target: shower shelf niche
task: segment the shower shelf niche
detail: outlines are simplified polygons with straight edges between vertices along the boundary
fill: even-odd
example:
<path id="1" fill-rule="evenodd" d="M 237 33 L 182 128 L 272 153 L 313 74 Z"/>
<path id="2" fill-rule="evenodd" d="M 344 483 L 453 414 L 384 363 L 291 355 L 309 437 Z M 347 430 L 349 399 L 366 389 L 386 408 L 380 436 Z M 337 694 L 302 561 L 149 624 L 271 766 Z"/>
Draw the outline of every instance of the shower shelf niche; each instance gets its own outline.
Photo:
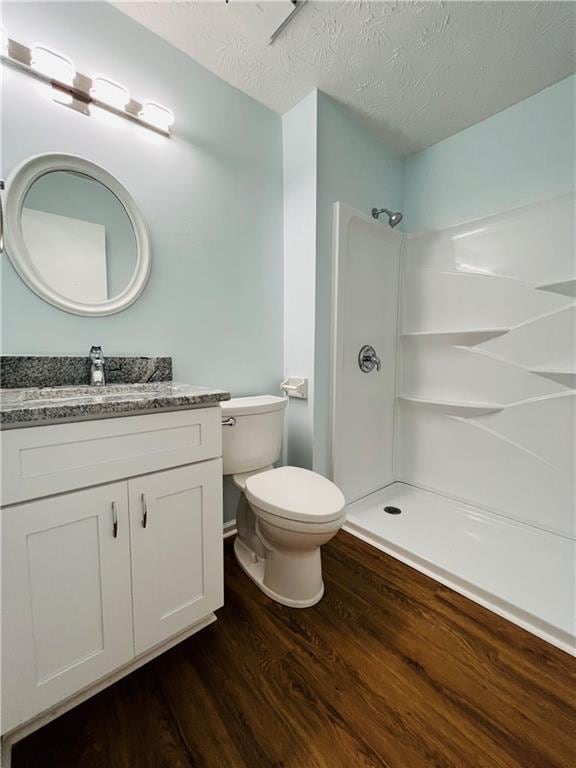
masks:
<path id="1" fill-rule="evenodd" d="M 546 368 L 532 368 L 530 372 L 556 382 L 562 385 L 572 389 L 576 388 L 576 370 L 564 369 L 556 368 L 558 369 Z"/>
<path id="2" fill-rule="evenodd" d="M 493 328 L 489 329 L 481 329 L 461 330 L 404 332 L 400 334 L 401 338 L 424 339 L 439 339 L 447 343 L 460 346 L 473 346 L 505 334 L 511 329 L 508 328 Z"/>
<path id="3" fill-rule="evenodd" d="M 399 395 L 398 399 L 403 402 L 440 410 L 447 415 L 470 417 L 481 416 L 499 412 L 503 410 L 506 406 L 504 404 L 494 403 L 462 401 L 454 401 L 435 399 L 421 398 L 404 395 Z"/>

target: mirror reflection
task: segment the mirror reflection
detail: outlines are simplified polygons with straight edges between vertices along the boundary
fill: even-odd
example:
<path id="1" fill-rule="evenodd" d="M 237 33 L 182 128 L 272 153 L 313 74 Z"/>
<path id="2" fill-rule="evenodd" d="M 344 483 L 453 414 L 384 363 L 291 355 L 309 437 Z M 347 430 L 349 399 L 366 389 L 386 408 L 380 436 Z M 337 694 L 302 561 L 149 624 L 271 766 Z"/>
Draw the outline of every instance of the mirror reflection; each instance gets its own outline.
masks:
<path id="1" fill-rule="evenodd" d="M 137 242 L 130 218 L 120 200 L 103 184 L 88 176 L 76 172 L 54 171 L 39 177 L 31 186 L 25 198 L 22 213 L 22 232 L 30 258 L 41 279 L 53 290 L 70 300 L 97 303 L 116 297 L 126 288 L 134 273 L 137 263 Z"/>

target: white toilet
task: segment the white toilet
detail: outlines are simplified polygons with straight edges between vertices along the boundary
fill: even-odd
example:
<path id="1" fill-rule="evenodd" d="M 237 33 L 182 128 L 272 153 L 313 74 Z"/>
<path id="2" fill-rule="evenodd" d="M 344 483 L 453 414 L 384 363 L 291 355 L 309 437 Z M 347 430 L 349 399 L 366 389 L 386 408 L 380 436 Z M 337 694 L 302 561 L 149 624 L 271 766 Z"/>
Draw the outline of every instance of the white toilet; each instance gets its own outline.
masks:
<path id="1" fill-rule="evenodd" d="M 233 475 L 234 483 L 242 491 L 237 514 L 238 533 L 234 545 L 236 557 L 244 571 L 269 597 L 287 606 L 303 608 L 312 606 L 321 599 L 324 591 L 322 577 L 320 547 L 334 537 L 344 522 L 345 499 L 340 490 L 331 482 L 315 472 L 295 467 L 274 468 L 273 464 L 280 456 L 282 444 L 284 412 L 288 398 L 269 396 L 258 396 L 232 399 L 222 403 L 224 475 Z"/>

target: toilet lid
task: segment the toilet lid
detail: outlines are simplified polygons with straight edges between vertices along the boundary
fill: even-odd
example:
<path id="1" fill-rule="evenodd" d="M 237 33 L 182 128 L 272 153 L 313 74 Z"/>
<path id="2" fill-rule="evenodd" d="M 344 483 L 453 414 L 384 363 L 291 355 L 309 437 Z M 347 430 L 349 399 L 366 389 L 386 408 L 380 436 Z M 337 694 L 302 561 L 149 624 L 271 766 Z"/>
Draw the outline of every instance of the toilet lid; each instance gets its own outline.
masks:
<path id="1" fill-rule="evenodd" d="M 305 469 L 293 467 L 281 467 L 249 477 L 246 481 L 246 494 L 248 501 L 271 514 L 291 520 L 315 523 L 332 521 L 341 517 L 346 502 L 342 493 L 333 483 L 317 473 Z"/>

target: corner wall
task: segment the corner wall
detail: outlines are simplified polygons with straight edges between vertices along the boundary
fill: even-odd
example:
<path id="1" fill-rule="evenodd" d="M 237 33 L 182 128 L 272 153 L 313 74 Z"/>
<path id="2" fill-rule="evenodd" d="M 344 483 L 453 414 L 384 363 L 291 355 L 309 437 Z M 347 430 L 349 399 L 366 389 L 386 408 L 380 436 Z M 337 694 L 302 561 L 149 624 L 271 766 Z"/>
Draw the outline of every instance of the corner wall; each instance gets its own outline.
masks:
<path id="1" fill-rule="evenodd" d="M 285 456 L 288 463 L 313 469 L 327 476 L 331 475 L 330 437 L 332 314 L 332 245 L 333 203 L 341 201 L 369 216 L 373 206 L 400 208 L 403 195 L 403 159 L 388 150 L 380 138 L 349 110 L 322 92 L 314 91 L 283 116 L 285 223 L 285 376 L 306 376 L 309 381 L 309 401 L 289 399 Z"/>
<path id="2" fill-rule="evenodd" d="M 308 378 L 308 400 L 289 398 L 284 437 L 284 456 L 287 464 L 308 468 L 313 465 L 313 448 L 315 376 L 314 369 L 315 344 L 314 331 L 316 304 L 315 274 L 316 269 L 317 123 L 317 92 L 313 91 L 282 117 L 283 139 L 284 202 L 284 376 Z"/>
<path id="3" fill-rule="evenodd" d="M 382 139 L 349 110 L 324 93 L 318 92 L 318 179 L 317 203 L 316 266 L 315 380 L 314 423 L 314 448 L 313 465 L 315 470 L 326 475 L 330 475 L 330 427 L 332 316 L 332 235 L 333 203 L 343 202 L 369 216 L 373 207 L 387 207 L 398 211 L 402 207 L 404 159 L 387 148 Z"/>

